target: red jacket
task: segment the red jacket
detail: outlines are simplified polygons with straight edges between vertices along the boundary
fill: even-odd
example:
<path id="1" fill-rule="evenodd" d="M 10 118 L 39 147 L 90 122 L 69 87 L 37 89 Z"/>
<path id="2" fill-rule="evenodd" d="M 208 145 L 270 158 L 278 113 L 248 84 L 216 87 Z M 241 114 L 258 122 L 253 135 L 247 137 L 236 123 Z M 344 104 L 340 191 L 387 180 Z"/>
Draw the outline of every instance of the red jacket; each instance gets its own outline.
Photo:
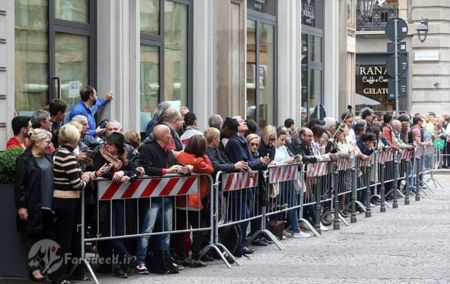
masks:
<path id="1" fill-rule="evenodd" d="M 29 139 L 27 138 L 25 138 L 22 145 L 19 140 L 14 136 L 15 137 L 11 137 L 7 142 L 7 149 L 22 148 L 25 150 L 29 145 Z"/>
<path id="2" fill-rule="evenodd" d="M 181 196 L 177 197 L 177 202 L 176 206 L 179 208 L 187 208 L 193 210 L 199 210 L 203 209 L 201 200 L 207 196 L 208 196 L 210 189 L 209 179 L 206 177 L 200 177 L 200 190 L 198 194 L 194 194 L 185 196 Z M 191 165 L 194 167 L 193 172 L 196 173 L 207 174 L 211 174 L 215 171 L 207 155 L 205 155 L 202 157 L 196 157 L 195 155 L 184 152 L 181 152 L 176 158 L 179 164 L 184 165 Z"/>

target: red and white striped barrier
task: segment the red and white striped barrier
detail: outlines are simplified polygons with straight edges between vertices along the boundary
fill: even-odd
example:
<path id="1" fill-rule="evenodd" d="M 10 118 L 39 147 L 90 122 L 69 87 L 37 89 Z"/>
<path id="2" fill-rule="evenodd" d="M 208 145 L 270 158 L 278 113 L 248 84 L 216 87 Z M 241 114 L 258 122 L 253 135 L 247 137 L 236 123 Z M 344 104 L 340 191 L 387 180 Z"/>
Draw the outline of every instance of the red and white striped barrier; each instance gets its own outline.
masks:
<path id="1" fill-rule="evenodd" d="M 415 150 L 414 154 L 414 158 L 419 158 L 423 156 L 424 154 L 424 148 L 422 147 L 417 147 Z"/>
<path id="2" fill-rule="evenodd" d="M 404 150 L 399 153 L 399 158 L 400 160 L 404 160 L 412 158 L 413 154 L 413 150 Z"/>
<path id="3" fill-rule="evenodd" d="M 372 153 L 374 154 L 370 155 L 368 160 L 361 160 L 360 158 L 359 162 L 359 166 L 362 167 L 366 167 L 371 166 L 375 163 L 376 153 Z"/>
<path id="4" fill-rule="evenodd" d="M 240 172 L 236 173 L 222 174 L 222 181 L 221 185 L 223 191 L 231 191 L 248 188 L 254 187 L 258 186 L 258 172 L 251 173 L 245 172 Z"/>
<path id="5" fill-rule="evenodd" d="M 323 176 L 328 174 L 328 163 L 324 162 L 320 163 L 307 164 L 307 168 L 306 175 L 308 177 L 316 177 Z"/>
<path id="6" fill-rule="evenodd" d="M 350 159 L 345 158 L 343 159 L 339 159 L 337 162 L 337 169 L 338 171 L 342 171 L 350 169 L 352 166 L 352 160 Z"/>
<path id="7" fill-rule="evenodd" d="M 269 170 L 269 183 L 272 184 L 274 183 L 288 181 L 297 180 L 299 176 L 298 167 L 298 165 L 282 165 L 284 166 L 270 167 Z"/>
<path id="8" fill-rule="evenodd" d="M 196 176 L 190 176 L 186 177 L 158 178 L 138 179 L 130 183 L 113 182 L 108 180 L 104 180 L 98 181 L 98 197 L 100 201 L 123 199 L 131 199 L 142 198 L 159 197 L 185 195 L 197 194 L 199 189 L 198 180 L 200 179 Z"/>
<path id="9" fill-rule="evenodd" d="M 432 155 L 434 151 L 434 149 L 433 145 L 427 145 L 429 146 L 424 146 L 424 155 Z"/>
<path id="10" fill-rule="evenodd" d="M 378 151 L 377 163 L 379 163 L 383 164 L 387 162 L 393 161 L 393 151 L 380 151 L 379 153 Z"/>

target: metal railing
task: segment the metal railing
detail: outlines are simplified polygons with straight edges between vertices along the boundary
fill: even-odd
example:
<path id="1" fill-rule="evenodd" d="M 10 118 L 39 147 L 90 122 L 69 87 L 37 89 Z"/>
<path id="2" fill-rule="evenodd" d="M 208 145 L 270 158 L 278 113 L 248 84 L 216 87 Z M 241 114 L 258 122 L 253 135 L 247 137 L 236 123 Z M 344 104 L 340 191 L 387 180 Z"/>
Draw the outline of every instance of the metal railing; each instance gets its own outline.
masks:
<path id="1" fill-rule="evenodd" d="M 374 152 L 367 161 L 354 156 L 336 161 L 307 164 L 294 164 L 270 166 L 266 171 L 260 172 L 218 173 L 214 184 L 212 177 L 207 175 L 156 177 L 146 177 L 127 184 L 122 184 L 106 180 L 99 180 L 95 210 L 96 229 L 89 237 L 86 233 L 86 221 L 85 192 L 82 193 L 81 244 L 82 260 L 97 284 L 98 281 L 85 256 L 85 244 L 93 242 L 134 238 L 139 239 L 163 234 L 167 241 L 172 234 L 203 232 L 209 234 L 209 244 L 201 251 L 200 256 L 211 250 L 215 251 L 226 265 L 231 268 L 226 256 L 230 255 L 235 264 L 240 265 L 223 244 L 219 234 L 219 229 L 237 225 L 242 229 L 241 234 L 246 238 L 249 223 L 256 221 L 258 226 L 253 233 L 254 237 L 262 235 L 274 242 L 279 249 L 286 249 L 268 228 L 268 221 L 281 219 L 305 224 L 315 236 L 320 236 L 321 230 L 322 211 L 329 210 L 334 213 L 333 228 L 339 231 L 341 223 L 350 225 L 341 213 L 343 209 L 348 209 L 351 223 L 357 222 L 357 211 L 366 212 L 365 217 L 371 217 L 371 199 L 375 196 L 379 199 L 380 212 L 385 212 L 387 207 L 392 207 L 386 201 L 386 197 L 393 198 L 392 208 L 397 208 L 399 204 L 398 199 L 404 197 L 406 206 L 409 202 L 409 192 L 414 191 L 415 201 L 426 195 L 425 189 L 430 189 L 424 180 L 423 175 L 434 171 L 435 157 L 440 154 L 431 146 L 418 147 L 414 150 L 394 151 L 390 150 Z M 139 220 L 140 211 L 150 212 L 151 207 L 160 204 L 161 214 L 166 210 L 164 200 L 171 208 L 172 212 L 178 211 L 181 215 L 173 214 L 170 227 L 165 228 L 164 224 L 159 231 L 144 228 L 145 220 Z M 194 222 L 202 225 L 196 226 L 189 224 L 187 216 L 198 213 L 186 206 L 190 195 L 200 195 L 200 182 L 207 182 L 209 190 L 207 198 L 209 206 L 203 208 L 209 215 L 205 222 Z M 131 213 L 138 226 L 135 231 L 127 231 L 126 216 Z M 129 202 L 137 204 L 132 211 L 128 210 L 114 211 L 115 207 L 125 208 Z M 101 217 L 102 207 L 109 215 Z M 164 223 L 164 213 L 158 221 Z M 114 222 L 118 218 L 122 218 L 124 222 Z"/>
<path id="2" fill-rule="evenodd" d="M 357 23 L 356 25 L 357 31 L 383 31 L 385 28 L 388 21 L 394 18 L 398 17 L 398 5 L 388 5 L 384 6 L 376 5 L 373 9 L 371 15 L 365 15 L 357 8 Z"/>

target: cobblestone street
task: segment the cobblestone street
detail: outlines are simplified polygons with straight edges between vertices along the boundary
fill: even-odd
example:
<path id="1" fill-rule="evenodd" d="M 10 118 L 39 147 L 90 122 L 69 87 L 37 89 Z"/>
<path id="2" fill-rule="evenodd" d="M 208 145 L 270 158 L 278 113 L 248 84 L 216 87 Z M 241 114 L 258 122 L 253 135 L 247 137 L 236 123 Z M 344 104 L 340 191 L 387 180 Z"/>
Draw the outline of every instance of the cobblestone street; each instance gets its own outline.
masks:
<path id="1" fill-rule="evenodd" d="M 139 276 L 133 275 L 125 281 L 110 277 L 101 277 L 101 283 L 236 283 L 450 283 L 450 264 L 448 256 L 450 255 L 450 195 L 448 190 L 437 189 L 434 193 L 427 192 L 427 196 L 418 203 L 412 199 L 410 207 L 403 205 L 403 199 L 399 200 L 399 209 L 387 209 L 386 213 L 379 213 L 379 207 L 373 208 L 373 216 L 368 220 L 360 213 L 357 223 L 348 227 L 342 226 L 340 231 L 326 231 L 320 238 L 298 239 L 288 239 L 283 242 L 287 250 L 279 251 L 274 245 L 259 249 L 248 259 L 240 258 L 241 266 L 234 266 L 231 270 L 217 261 L 202 269 L 186 268 L 181 274 L 166 276 Z M 438 180 L 448 189 L 450 182 L 450 175 L 441 175 Z"/>

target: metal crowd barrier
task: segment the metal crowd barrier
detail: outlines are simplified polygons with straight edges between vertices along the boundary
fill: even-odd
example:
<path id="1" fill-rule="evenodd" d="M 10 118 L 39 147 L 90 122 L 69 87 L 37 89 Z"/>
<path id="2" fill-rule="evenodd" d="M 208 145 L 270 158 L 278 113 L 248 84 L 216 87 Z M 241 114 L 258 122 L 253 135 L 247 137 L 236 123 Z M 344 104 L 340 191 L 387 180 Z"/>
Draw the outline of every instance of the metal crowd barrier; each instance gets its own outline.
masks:
<path id="1" fill-rule="evenodd" d="M 333 216 L 333 229 L 340 230 L 340 222 L 349 225 L 345 218 L 340 214 L 340 209 L 351 208 L 350 221 L 355 223 L 357 206 L 364 212 L 366 217 L 372 217 L 371 200 L 374 196 L 380 198 L 380 212 L 386 212 L 386 195 L 393 195 L 393 208 L 398 208 L 398 198 L 403 196 L 405 205 L 410 204 L 409 189 L 415 189 L 415 200 L 419 201 L 426 186 L 423 182 L 423 175 L 434 171 L 438 153 L 431 145 L 402 151 L 376 151 L 365 161 L 355 157 L 342 159 L 335 161 L 304 164 L 275 165 L 262 172 L 255 171 L 231 173 L 218 172 L 214 184 L 211 175 L 203 175 L 151 177 L 140 178 L 130 183 L 121 183 L 103 179 L 97 180 L 96 213 L 96 228 L 93 235 L 86 235 L 86 194 L 82 191 L 81 224 L 81 260 L 87 267 L 96 283 L 97 279 L 85 256 L 85 245 L 89 243 L 161 235 L 202 232 L 209 233 L 209 245 L 202 250 L 202 255 L 211 250 L 216 251 L 226 265 L 232 268 L 226 258 L 227 253 L 238 266 L 240 264 L 222 243 L 219 237 L 219 229 L 234 225 L 240 225 L 245 238 L 249 222 L 256 222 L 258 226 L 251 239 L 264 235 L 272 240 L 280 250 L 285 248 L 267 228 L 267 220 L 282 217 L 288 214 L 295 220 L 302 222 L 317 236 L 321 234 L 320 227 L 322 208 L 329 206 Z M 209 214 L 207 221 L 197 211 L 197 226 L 191 227 L 189 220 L 190 210 L 183 204 L 188 195 L 200 194 L 200 180 L 209 182 L 208 207 L 204 208 Z M 172 207 L 173 220 L 165 220 L 165 215 L 159 212 L 159 219 L 152 221 L 162 224 L 173 222 L 172 229 L 142 233 L 142 218 L 154 206 L 159 206 L 159 210 L 164 211 L 166 205 Z M 393 184 L 391 190 L 386 194 L 385 183 Z M 128 226 L 130 222 L 135 224 L 135 228 Z M 427 158 L 432 160 L 428 164 L 424 163 Z M 313 218 L 313 225 L 307 217 Z M 403 186 L 405 194 L 399 189 Z"/>
<path id="2" fill-rule="evenodd" d="M 198 216 L 197 228 L 191 227 L 189 223 L 189 214 L 194 214 L 185 203 L 188 195 L 200 194 L 200 179 L 209 183 L 209 193 L 208 200 L 209 204 L 214 204 L 214 196 L 212 176 L 195 174 L 189 176 L 170 175 L 162 177 L 146 177 L 137 179 L 130 183 L 122 183 L 104 179 L 97 180 L 96 220 L 96 227 L 95 234 L 91 236 L 86 236 L 86 208 L 85 191 L 81 195 L 82 200 L 81 213 L 81 261 L 85 263 L 94 281 L 99 283 L 86 257 L 85 250 L 85 244 L 94 242 L 120 240 L 130 238 L 147 237 L 159 235 L 169 235 L 182 233 L 213 232 L 213 205 L 209 209 L 209 222 L 205 222 L 199 212 L 194 210 Z M 227 252 L 226 248 L 220 244 L 213 242 L 214 235 L 210 234 L 210 244 L 202 250 L 202 255 L 212 249 L 216 251 L 225 263 L 230 267 L 221 250 Z M 150 222 L 151 229 L 149 233 L 142 233 L 141 227 L 145 217 L 152 210 L 158 210 Z M 169 220 L 163 214 L 166 207 L 171 207 L 173 219 Z M 156 222 L 163 225 L 159 231 L 154 231 Z M 164 230 L 164 224 L 172 224 L 172 230 Z M 134 222 L 136 226 L 130 229 L 128 222 Z M 178 220 L 181 215 L 184 220 Z"/>

